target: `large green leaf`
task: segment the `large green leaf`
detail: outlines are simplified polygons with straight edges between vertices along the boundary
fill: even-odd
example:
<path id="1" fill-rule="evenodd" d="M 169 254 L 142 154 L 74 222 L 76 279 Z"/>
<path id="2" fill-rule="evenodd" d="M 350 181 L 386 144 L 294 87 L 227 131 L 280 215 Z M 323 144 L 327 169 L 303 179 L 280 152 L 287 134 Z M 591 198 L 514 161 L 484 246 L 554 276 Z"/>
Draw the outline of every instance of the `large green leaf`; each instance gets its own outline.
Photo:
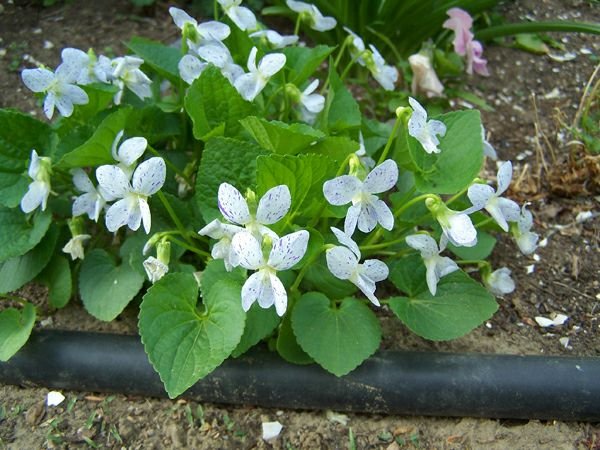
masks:
<path id="1" fill-rule="evenodd" d="M 196 181 L 195 200 L 204 220 L 208 223 L 215 218 L 220 216 L 217 197 L 218 189 L 221 183 L 226 182 L 231 184 L 244 194 L 247 188 L 252 187 L 256 184 L 256 158 L 269 152 L 251 143 L 228 138 L 211 138 L 207 143 L 203 153 Z"/>
<path id="2" fill-rule="evenodd" d="M 71 271 L 69 263 L 65 256 L 59 254 L 55 254 L 46 267 L 39 275 L 37 280 L 48 287 L 48 298 L 50 305 L 56 308 L 60 308 L 65 307 L 72 295 L 73 280 L 71 275 Z"/>
<path id="3" fill-rule="evenodd" d="M 494 297 L 483 287 L 463 272 L 458 271 L 442 278 L 438 284 L 436 295 L 432 296 L 426 286 L 415 294 L 408 297 L 393 297 L 389 299 L 389 306 L 393 311 L 414 333 L 431 340 L 448 340 L 461 337 L 491 317 L 498 307 Z"/>
<path id="4" fill-rule="evenodd" d="M 12 357 L 27 341 L 35 324 L 36 312 L 35 307 L 29 303 L 24 303 L 22 311 L 15 308 L 10 308 L 0 311 L 0 361 L 6 361 Z"/>
<path id="5" fill-rule="evenodd" d="M 488 233 L 482 231 L 478 231 L 477 236 L 477 244 L 472 247 L 459 247 L 452 244 L 448 244 L 448 249 L 458 257 L 464 260 L 484 260 L 491 254 L 497 242 L 496 238 Z"/>
<path id="6" fill-rule="evenodd" d="M 52 216 L 49 211 L 41 212 L 37 212 L 28 218 L 19 208 L 11 209 L 0 206 L 0 263 L 12 257 L 22 255 L 29 251 L 39 243 L 46 233 L 52 221 Z"/>
<path id="7" fill-rule="evenodd" d="M 204 298 L 202 308 L 197 308 L 198 286 L 193 275 L 179 273 L 167 275 L 152 286 L 144 296 L 139 317 L 139 329 L 143 344 L 150 361 L 162 380 L 170 398 L 178 396 L 200 379 L 210 373 L 224 361 L 238 345 L 244 329 L 245 315 L 241 307 L 241 289 L 239 285 L 226 281 L 221 281 L 215 284 Z"/>
<path id="8" fill-rule="evenodd" d="M 244 332 L 238 345 L 232 353 L 232 357 L 239 357 L 256 344 L 270 335 L 281 321 L 274 308 L 263 309 L 255 302 L 246 314 L 246 322 Z"/>
<path id="9" fill-rule="evenodd" d="M 185 108 L 193 123 L 193 135 L 198 139 L 206 141 L 212 136 L 224 135 L 232 137 L 237 135 L 241 129 L 240 120 L 249 116 L 256 115 L 257 109 L 254 104 L 243 99 L 237 91 L 215 66 L 208 66 L 193 83 L 188 90 L 185 99 Z"/>
<path id="10" fill-rule="evenodd" d="M 201 290 L 202 294 L 207 294 L 212 288 L 216 284 L 220 281 L 226 280 L 234 284 L 238 284 L 241 287 L 244 283 L 247 277 L 244 269 L 240 268 L 233 269 L 230 273 L 226 270 L 224 265 L 223 260 L 210 260 L 202 272 L 200 280 Z"/>
<path id="11" fill-rule="evenodd" d="M 111 148 L 117 134 L 124 129 L 127 120 L 132 111 L 132 108 L 120 108 L 106 117 L 100 124 L 94 133 L 84 144 L 65 154 L 59 163 L 60 167 L 68 168 L 92 166 L 115 163 L 111 152 Z"/>
<path id="12" fill-rule="evenodd" d="M 18 289 L 38 275 L 50 261 L 55 248 L 58 235 L 58 229 L 53 225 L 39 244 L 31 250 L 23 255 L 11 258 L 0 264 L 0 293 L 6 293 Z"/>
<path id="13" fill-rule="evenodd" d="M 454 194 L 467 187 L 479 173 L 483 160 L 483 142 L 481 136 L 481 122 L 479 112 L 474 110 L 447 113 L 435 119 L 443 121 L 447 128 L 445 136 L 440 139 L 440 153 L 428 155 L 417 140 L 412 137 L 408 137 L 409 149 L 413 162 L 418 168 L 415 174 L 415 178 L 417 189 L 422 192 L 445 194 Z"/>
<path id="14" fill-rule="evenodd" d="M 251 135 L 260 146 L 277 154 L 294 155 L 302 152 L 325 136 L 323 132 L 314 129 L 307 125 L 299 123 L 289 124 L 277 121 L 268 121 L 262 118 L 252 116 L 243 119 L 240 121 L 242 125 Z"/>
<path id="15" fill-rule="evenodd" d="M 395 259 L 389 263 L 389 279 L 394 285 L 398 289 L 402 292 L 410 296 L 414 296 L 427 290 L 426 277 L 426 269 L 420 254 L 414 254 L 403 258 Z"/>
<path id="16" fill-rule="evenodd" d="M 82 264 L 79 279 L 79 289 L 81 298 L 87 311 L 96 318 L 105 321 L 110 321 L 116 318 L 141 289 L 145 278 L 127 262 L 117 265 L 112 256 L 102 249 L 96 249 L 87 254 Z"/>
<path id="17" fill-rule="evenodd" d="M 331 65 L 329 75 L 331 86 L 327 100 L 326 108 L 327 114 L 326 118 L 327 124 L 326 128 L 331 132 L 338 133 L 346 130 L 360 127 L 362 118 L 358 104 L 350 92 L 345 86 L 338 76 L 333 65 Z"/>
<path id="18" fill-rule="evenodd" d="M 299 345 L 292 329 L 290 310 L 288 310 L 280 325 L 276 342 L 276 349 L 279 355 L 285 360 L 294 364 L 303 365 L 314 363 L 314 360 Z"/>
<path id="19" fill-rule="evenodd" d="M 286 67 L 289 71 L 288 80 L 297 86 L 299 86 L 311 77 L 316 70 L 323 62 L 336 48 L 323 45 L 319 45 L 313 48 L 307 47 L 288 47 L 282 50 L 286 57 Z"/>
<path id="20" fill-rule="evenodd" d="M 334 306 L 326 296 L 320 293 L 312 292 L 305 294 L 300 298 L 293 311 L 292 318 L 292 327 L 300 345 L 317 363 L 330 372 L 337 376 L 345 375 L 354 369 L 378 349 L 381 338 L 381 331 L 379 323 L 373 312 L 363 303 L 353 298 L 349 298 L 342 300 L 339 306 Z"/>
<path id="21" fill-rule="evenodd" d="M 337 168 L 334 162 L 328 157 L 315 154 L 308 155 L 288 156 L 272 155 L 260 156 L 257 161 L 257 192 L 260 198 L 272 187 L 283 184 L 288 186 L 292 200 L 290 209 L 286 217 L 290 219 L 297 216 L 311 219 L 327 204 L 323 194 L 323 182 L 335 177 Z"/>
<path id="22" fill-rule="evenodd" d="M 48 124 L 41 122 L 30 116 L 13 110 L 0 109 L 0 205 L 11 207 L 17 206 L 27 189 L 30 179 L 23 175 L 27 169 L 27 162 L 30 158 L 32 149 L 34 149 L 43 156 L 48 154 L 50 143 L 51 130 Z"/>
<path id="23" fill-rule="evenodd" d="M 180 82 L 178 67 L 178 63 L 182 56 L 180 49 L 170 46 L 148 39 L 135 36 L 127 43 L 127 47 L 143 59 L 145 64 L 149 66 L 161 76 L 176 84 Z"/>

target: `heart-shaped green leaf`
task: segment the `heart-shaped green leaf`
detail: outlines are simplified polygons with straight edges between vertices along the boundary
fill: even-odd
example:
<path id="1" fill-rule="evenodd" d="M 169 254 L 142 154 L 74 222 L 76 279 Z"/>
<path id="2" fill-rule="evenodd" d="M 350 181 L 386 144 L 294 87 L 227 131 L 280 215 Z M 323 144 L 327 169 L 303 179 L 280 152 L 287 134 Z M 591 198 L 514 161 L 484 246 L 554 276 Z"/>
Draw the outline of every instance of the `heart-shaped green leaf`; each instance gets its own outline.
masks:
<path id="1" fill-rule="evenodd" d="M 176 273 L 167 275 L 152 286 L 144 296 L 139 317 L 139 330 L 145 350 L 151 363 L 160 376 L 171 399 L 178 396 L 200 379 L 210 373 L 226 359 L 239 343 L 244 329 L 245 315 L 241 307 L 241 286 L 230 281 L 218 281 L 204 297 L 202 308 L 197 308 L 198 286 L 192 274 Z"/>
<path id="2" fill-rule="evenodd" d="M 312 292 L 303 295 L 295 306 L 292 315 L 292 328 L 302 349 L 324 368 L 337 376 L 345 375 L 354 369 L 378 349 L 381 338 L 381 331 L 379 323 L 372 311 L 363 303 L 353 298 L 346 298 L 337 306 L 333 306 L 328 298 L 320 293 Z"/>
<path id="3" fill-rule="evenodd" d="M 87 311 L 96 318 L 105 321 L 110 321 L 116 318 L 141 289 L 145 278 L 127 262 L 117 266 L 112 256 L 103 250 L 97 249 L 87 254 L 81 267 L 79 279 L 79 289 L 82 300 Z"/>
<path id="4" fill-rule="evenodd" d="M 458 271 L 442 278 L 438 284 L 436 295 L 432 296 L 425 284 L 420 291 L 408 297 L 394 297 L 389 299 L 389 306 L 398 317 L 415 333 L 427 339 L 434 340 L 448 340 L 461 337 L 491 317 L 498 307 L 494 297 L 483 287 L 463 272 Z"/>
<path id="5" fill-rule="evenodd" d="M 15 308 L 10 308 L 0 311 L 0 361 L 6 361 L 10 358 L 25 344 L 29 337 L 35 322 L 36 314 L 35 307 L 29 303 L 25 303 L 23 309 L 19 311 Z"/>

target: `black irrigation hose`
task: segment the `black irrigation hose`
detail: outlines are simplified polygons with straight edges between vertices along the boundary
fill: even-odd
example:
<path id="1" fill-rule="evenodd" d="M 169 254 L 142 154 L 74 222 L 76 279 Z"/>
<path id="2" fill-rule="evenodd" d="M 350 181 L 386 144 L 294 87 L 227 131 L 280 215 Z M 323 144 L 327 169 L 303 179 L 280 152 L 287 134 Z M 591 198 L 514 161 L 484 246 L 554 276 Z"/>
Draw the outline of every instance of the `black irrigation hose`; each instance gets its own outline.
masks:
<path id="1" fill-rule="evenodd" d="M 228 403 L 304 409 L 326 409 L 375 413 L 527 419 L 546 419 L 600 421 L 600 358 L 457 354 L 422 352 L 380 352 L 347 376 L 338 378 L 315 366 L 296 366 L 282 361 L 277 355 L 258 350 L 246 356 L 228 361 L 185 393 L 185 397 L 205 402 Z M 7 363 L 0 363 L 0 382 L 28 386 L 45 386 L 50 388 L 121 393 L 163 397 L 165 392 L 158 376 L 148 362 L 138 337 L 77 332 L 46 331 L 33 334 L 28 344 Z"/>

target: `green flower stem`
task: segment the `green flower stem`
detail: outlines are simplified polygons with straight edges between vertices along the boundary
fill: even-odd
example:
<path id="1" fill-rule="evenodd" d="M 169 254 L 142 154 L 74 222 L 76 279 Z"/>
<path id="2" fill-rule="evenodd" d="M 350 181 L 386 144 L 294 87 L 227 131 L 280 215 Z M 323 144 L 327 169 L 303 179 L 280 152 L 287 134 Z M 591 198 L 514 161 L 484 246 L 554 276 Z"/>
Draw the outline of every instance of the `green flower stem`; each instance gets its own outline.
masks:
<path id="1" fill-rule="evenodd" d="M 594 34 L 600 34 L 600 25 L 592 23 L 569 21 L 539 21 L 537 22 L 532 22 L 507 24 L 490 27 L 480 30 L 475 33 L 475 37 L 480 40 L 487 40 L 499 37 L 507 36 L 524 33 L 553 32 L 578 32 Z"/>
<path id="2" fill-rule="evenodd" d="M 326 244 L 321 247 L 318 252 L 313 255 L 306 263 L 302 268 L 298 274 L 294 282 L 290 288 L 290 292 L 297 292 L 299 286 L 307 271 L 310 266 L 320 255 L 324 251 L 335 246 L 331 244 Z"/>
<path id="3" fill-rule="evenodd" d="M 299 32 L 302 19 L 302 15 L 303 14 L 299 13 L 295 24 L 294 33 L 292 34 L 297 35 L 299 35 Z"/>
<path id="4" fill-rule="evenodd" d="M 213 10 L 214 20 L 217 21 L 219 20 L 219 6 L 217 0 L 214 0 L 213 3 Z"/>
<path id="5" fill-rule="evenodd" d="M 348 43 L 348 39 L 344 39 L 343 43 L 336 58 L 334 62 L 334 67 L 337 68 L 340 61 L 347 47 Z"/>
<path id="6" fill-rule="evenodd" d="M 455 262 L 460 265 L 476 265 L 479 267 L 491 265 L 487 261 L 483 260 L 456 260 Z"/>
<path id="7" fill-rule="evenodd" d="M 193 245 L 193 241 L 189 238 L 188 233 L 186 229 L 176 214 L 163 192 L 159 190 L 157 194 L 164 206 L 173 222 L 183 238 L 190 244 Z"/>
<path id="8" fill-rule="evenodd" d="M 381 164 L 386 159 L 393 142 L 395 138 L 400 124 L 403 120 L 402 119 L 403 115 L 397 116 L 397 117 L 393 127 L 392 131 L 384 148 L 377 163 L 377 165 Z"/>
<path id="9" fill-rule="evenodd" d="M 458 199 L 465 194 L 470 186 L 468 186 L 457 193 L 451 197 L 446 201 L 446 205 L 448 205 L 452 203 Z"/>
<path id="10" fill-rule="evenodd" d="M 475 224 L 475 228 L 479 228 L 483 226 L 488 224 L 489 223 L 493 222 L 495 220 L 491 217 L 488 217 L 480 222 Z"/>
<path id="11" fill-rule="evenodd" d="M 343 81 L 346 77 L 348 74 L 350 70 L 362 55 L 360 53 L 354 57 L 348 64 L 340 76 L 340 81 Z"/>
<path id="12" fill-rule="evenodd" d="M 273 101 L 277 95 L 281 90 L 285 88 L 285 84 L 281 85 L 283 86 L 278 87 L 268 99 L 265 105 L 265 108 L 264 108 L 266 115 L 268 112 L 268 110 Z"/>
<path id="13" fill-rule="evenodd" d="M 363 245 L 358 248 L 362 251 L 367 251 L 384 249 L 391 246 L 404 242 L 405 238 L 404 235 L 403 237 L 395 239 L 394 240 L 381 243 L 377 244 L 367 245 Z"/>
<path id="14" fill-rule="evenodd" d="M 155 149 L 152 146 L 148 145 L 147 148 L 151 153 L 163 159 L 164 160 L 166 165 L 174 172 L 187 182 L 190 186 L 192 185 L 190 181 L 170 160 L 166 158 L 162 155 Z"/>
<path id="15" fill-rule="evenodd" d="M 203 250 L 199 249 L 180 240 L 171 236 L 168 236 L 169 241 L 173 242 L 174 244 L 178 245 L 183 248 L 199 255 L 206 258 L 210 258 L 211 256 L 209 253 Z"/>
<path id="16" fill-rule="evenodd" d="M 394 217 L 395 219 L 399 217 L 402 213 L 415 204 L 421 202 L 419 201 L 424 201 L 429 198 L 433 198 L 437 200 L 438 196 L 434 194 L 422 194 L 422 195 L 415 197 L 409 201 L 404 204 L 395 211 L 394 212 Z"/>

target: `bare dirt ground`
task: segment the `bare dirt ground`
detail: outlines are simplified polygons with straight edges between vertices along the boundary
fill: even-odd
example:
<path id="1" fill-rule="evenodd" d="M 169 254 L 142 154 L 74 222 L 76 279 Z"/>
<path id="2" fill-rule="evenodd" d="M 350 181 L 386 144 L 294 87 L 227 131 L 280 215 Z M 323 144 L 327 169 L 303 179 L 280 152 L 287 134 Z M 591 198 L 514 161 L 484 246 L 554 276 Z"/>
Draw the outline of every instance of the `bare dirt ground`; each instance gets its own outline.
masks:
<path id="1" fill-rule="evenodd" d="M 502 160 L 511 159 L 516 168 L 510 195 L 521 202 L 532 201 L 536 230 L 544 243 L 532 257 L 522 257 L 510 239 L 501 240 L 493 258 L 494 267 L 509 266 L 517 283 L 517 292 L 499 300 L 500 310 L 489 322 L 462 339 L 450 342 L 429 342 L 410 334 L 389 312 L 382 312 L 386 348 L 519 354 L 600 355 L 599 311 L 600 291 L 600 221 L 597 216 L 578 223 L 578 213 L 599 213 L 600 193 L 593 181 L 598 160 L 591 160 L 590 169 L 580 170 L 566 164 L 571 139 L 556 123 L 557 114 L 568 124 L 576 113 L 585 86 L 600 58 L 600 40 L 597 36 L 551 35 L 564 44 L 564 50 L 552 49 L 552 54 L 576 53 L 575 60 L 564 62 L 502 46 L 489 46 L 485 51 L 492 76 L 468 80 L 469 87 L 496 110 L 483 113 L 484 123 Z M 600 427 L 594 424 L 547 421 L 514 421 L 465 418 L 433 418 L 346 414 L 346 420 L 334 420 L 327 413 L 226 406 L 93 393 L 65 392 L 66 400 L 57 408 L 46 408 L 43 403 L 48 389 L 0 386 L 0 449 L 97 447 L 102 448 L 348 448 L 350 429 L 358 448 L 450 448 L 546 448 L 551 449 L 600 448 Z M 166 11 L 169 3 L 158 1 L 153 10 L 134 10 L 128 1 L 111 0 L 103 2 L 72 1 L 45 8 L 31 2 L 4 2 L 0 18 L 0 107 L 15 107 L 40 114 L 33 97 L 20 82 L 19 71 L 40 61 L 52 67 L 58 63 L 61 47 L 70 46 L 117 54 L 125 52 L 123 41 L 136 34 L 170 42 L 179 35 Z M 568 0 L 519 0 L 501 8 L 509 21 L 560 18 L 600 23 L 600 9 L 595 2 Z M 136 312 L 132 307 L 116 322 L 104 325 L 92 320 L 75 301 L 71 306 L 50 316 L 49 326 L 104 331 L 135 332 Z M 285 426 L 278 440 L 272 445 L 261 440 L 261 421 L 277 420 Z M 542 330 L 532 318 L 539 315 L 550 317 L 554 313 L 565 313 L 570 319 L 563 326 Z M 32 285 L 22 294 L 33 299 L 44 293 Z M 486 176 L 495 175 L 495 166 L 489 163 Z M 566 348 L 558 339 L 562 337 L 570 338 Z"/>

